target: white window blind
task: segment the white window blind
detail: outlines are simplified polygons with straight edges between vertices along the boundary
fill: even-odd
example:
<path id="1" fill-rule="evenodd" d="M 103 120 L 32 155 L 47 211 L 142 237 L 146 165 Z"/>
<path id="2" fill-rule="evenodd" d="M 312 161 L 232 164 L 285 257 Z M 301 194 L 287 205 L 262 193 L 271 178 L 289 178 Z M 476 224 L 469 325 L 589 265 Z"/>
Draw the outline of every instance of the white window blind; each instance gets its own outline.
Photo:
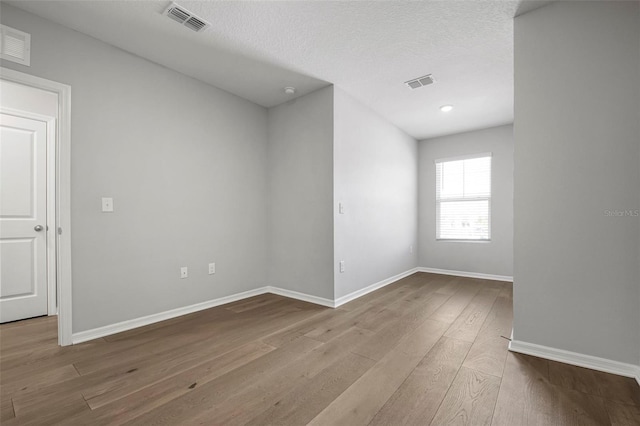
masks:
<path id="1" fill-rule="evenodd" d="M 486 241 L 490 240 L 491 175 L 491 153 L 486 153 L 467 157 L 436 160 L 436 239 L 443 240 L 473 240 Z"/>

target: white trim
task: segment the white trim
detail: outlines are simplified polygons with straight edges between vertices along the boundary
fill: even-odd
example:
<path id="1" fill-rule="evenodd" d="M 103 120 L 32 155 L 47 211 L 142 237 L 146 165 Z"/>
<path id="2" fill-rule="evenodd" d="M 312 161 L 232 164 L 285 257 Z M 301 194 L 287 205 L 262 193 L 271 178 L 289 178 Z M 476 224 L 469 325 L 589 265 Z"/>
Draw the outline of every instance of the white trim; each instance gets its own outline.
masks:
<path id="1" fill-rule="evenodd" d="M 640 366 L 636 366 L 635 369 L 636 370 L 635 374 L 635 378 L 639 386 L 640 386 Z"/>
<path id="2" fill-rule="evenodd" d="M 191 305 L 141 317 L 85 331 L 74 333 L 72 338 L 73 344 L 80 343 L 98 338 L 126 331 L 158 322 L 185 315 L 229 303 L 270 292 L 268 287 L 262 287 L 257 289 L 247 291 Z"/>
<path id="3" fill-rule="evenodd" d="M 270 293 L 325 306 L 333 308 L 333 301 L 315 296 L 271 286 L 267 286 L 239 293 L 199 303 L 154 314 L 80 332 L 72 334 L 72 343 L 76 344 L 122 332 L 147 325 L 196 312 L 263 294 Z"/>
<path id="4" fill-rule="evenodd" d="M 56 209 L 57 223 L 54 230 L 56 237 L 57 259 L 58 316 L 58 343 L 63 346 L 72 344 L 72 287 L 71 264 L 71 232 L 70 209 L 70 151 L 71 129 L 71 87 L 66 85 L 6 68 L 0 66 L 0 77 L 5 80 L 10 81 L 48 91 L 58 94 L 58 113 L 56 166 Z M 59 227 L 63 230 L 62 236 L 56 232 Z"/>
<path id="5" fill-rule="evenodd" d="M 640 380 L 638 380 L 639 367 L 635 365 L 597 357 L 559 349 L 515 340 L 512 340 L 509 344 L 509 350 L 515 352 L 547 359 L 586 368 L 627 377 L 636 378 L 640 385 Z"/>
<path id="6" fill-rule="evenodd" d="M 57 250 L 56 227 L 57 220 L 56 195 L 57 143 L 57 117 L 47 120 L 47 148 L 46 152 L 47 160 L 47 168 L 46 172 L 47 180 L 47 216 L 46 221 L 47 253 L 48 316 L 58 315 L 57 302 Z"/>
<path id="7" fill-rule="evenodd" d="M 420 268 L 414 268 L 396 275 L 378 282 L 366 287 L 348 294 L 339 298 L 335 300 L 334 307 L 338 307 L 351 301 L 383 287 L 415 273 L 419 271 Z"/>
<path id="8" fill-rule="evenodd" d="M 265 288 L 267 288 L 267 292 L 274 294 L 299 300 L 316 304 L 323 306 L 332 308 L 336 307 L 334 301 L 332 300 L 290 290 L 277 287 L 270 286 Z"/>
<path id="9" fill-rule="evenodd" d="M 394 282 L 418 271 L 419 267 L 410 270 L 381 281 L 365 288 L 354 292 L 340 298 L 335 301 L 299 292 L 272 286 L 267 286 L 196 304 L 125 321 L 72 334 L 72 343 L 76 344 L 118 333 L 188 314 L 266 293 L 270 293 L 320 305 L 325 307 L 334 308 Z"/>
<path id="10" fill-rule="evenodd" d="M 485 279 L 489 280 L 500 281 L 513 282 L 513 277 L 509 276 L 497 275 L 481 273 L 450 270 L 441 269 L 425 267 L 420 267 L 416 269 L 420 272 L 432 273 L 437 274 L 457 276 L 463 277 Z"/>

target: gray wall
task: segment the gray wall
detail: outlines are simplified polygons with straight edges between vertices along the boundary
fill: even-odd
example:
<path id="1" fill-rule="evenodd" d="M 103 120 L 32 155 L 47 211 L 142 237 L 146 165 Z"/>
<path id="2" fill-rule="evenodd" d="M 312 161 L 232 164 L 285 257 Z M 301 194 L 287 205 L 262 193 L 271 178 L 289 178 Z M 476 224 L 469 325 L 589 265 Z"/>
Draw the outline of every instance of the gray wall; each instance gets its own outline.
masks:
<path id="1" fill-rule="evenodd" d="M 335 295 L 338 298 L 413 268 L 417 266 L 417 142 L 412 138 L 340 90 L 336 88 L 334 98 L 334 151 Z M 338 264 L 340 260 L 345 260 L 345 273 L 339 273 Z M 344 215 L 338 212 L 338 203 L 344 203 Z M 413 253 L 409 252 L 413 245 Z"/>
<path id="2" fill-rule="evenodd" d="M 268 283 L 274 286 L 325 298 L 333 299 L 333 181 L 333 87 L 330 86 L 268 110 L 268 219 L 269 251 Z"/>
<path id="3" fill-rule="evenodd" d="M 515 21 L 515 226 L 514 339 L 628 363 L 637 363 L 640 349 L 640 322 L 639 217 L 607 217 L 606 210 L 634 210 L 640 208 L 640 170 L 638 162 L 640 146 L 640 4 L 636 2 L 557 2 L 520 16 Z"/>
<path id="4" fill-rule="evenodd" d="M 513 276 L 513 125 L 508 125 L 425 140 L 419 142 L 419 265 L 423 267 L 468 272 L 507 276 Z M 435 160 L 445 158 L 487 152 L 492 152 L 491 242 L 458 242 L 436 241 L 435 168 Z"/>
<path id="5" fill-rule="evenodd" d="M 2 60 L 2 66 L 72 85 L 71 199 L 73 275 L 73 331 L 77 332 L 188 305 L 263 286 L 266 263 L 266 110 L 245 100 L 48 21 L 6 5 L 2 5 L 2 23 L 32 34 L 31 68 Z M 102 196 L 114 197 L 115 213 L 106 214 L 100 212 Z M 189 266 L 189 279 L 179 280 L 179 266 Z M 216 262 L 217 274 L 207 275 L 208 262 Z"/>

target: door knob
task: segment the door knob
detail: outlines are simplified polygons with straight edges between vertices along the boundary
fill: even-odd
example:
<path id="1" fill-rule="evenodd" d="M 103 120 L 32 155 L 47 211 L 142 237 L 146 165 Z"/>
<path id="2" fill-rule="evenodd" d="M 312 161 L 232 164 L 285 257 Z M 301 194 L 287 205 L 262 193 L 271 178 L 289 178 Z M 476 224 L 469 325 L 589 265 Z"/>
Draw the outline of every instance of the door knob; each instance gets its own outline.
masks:
<path id="1" fill-rule="evenodd" d="M 35 231 L 38 232 L 42 231 L 43 230 L 43 226 L 40 225 L 36 225 L 34 228 Z"/>

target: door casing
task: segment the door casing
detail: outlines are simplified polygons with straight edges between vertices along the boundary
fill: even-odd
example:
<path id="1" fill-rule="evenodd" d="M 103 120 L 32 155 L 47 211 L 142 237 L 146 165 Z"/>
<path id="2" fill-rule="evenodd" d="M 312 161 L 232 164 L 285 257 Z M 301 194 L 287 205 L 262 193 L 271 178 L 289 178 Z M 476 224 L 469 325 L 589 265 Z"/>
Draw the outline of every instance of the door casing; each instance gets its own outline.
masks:
<path id="1" fill-rule="evenodd" d="M 0 79 L 56 93 L 58 97 L 58 117 L 56 126 L 47 126 L 49 131 L 55 131 L 55 135 L 50 134 L 53 146 L 48 146 L 47 165 L 47 251 L 48 265 L 47 269 L 48 291 L 57 294 L 58 330 L 58 342 L 60 346 L 72 345 L 72 295 L 71 250 L 70 201 L 70 150 L 71 128 L 71 86 L 5 68 L 0 66 Z M 56 312 L 55 299 L 50 297 L 48 305 L 49 316 Z"/>

